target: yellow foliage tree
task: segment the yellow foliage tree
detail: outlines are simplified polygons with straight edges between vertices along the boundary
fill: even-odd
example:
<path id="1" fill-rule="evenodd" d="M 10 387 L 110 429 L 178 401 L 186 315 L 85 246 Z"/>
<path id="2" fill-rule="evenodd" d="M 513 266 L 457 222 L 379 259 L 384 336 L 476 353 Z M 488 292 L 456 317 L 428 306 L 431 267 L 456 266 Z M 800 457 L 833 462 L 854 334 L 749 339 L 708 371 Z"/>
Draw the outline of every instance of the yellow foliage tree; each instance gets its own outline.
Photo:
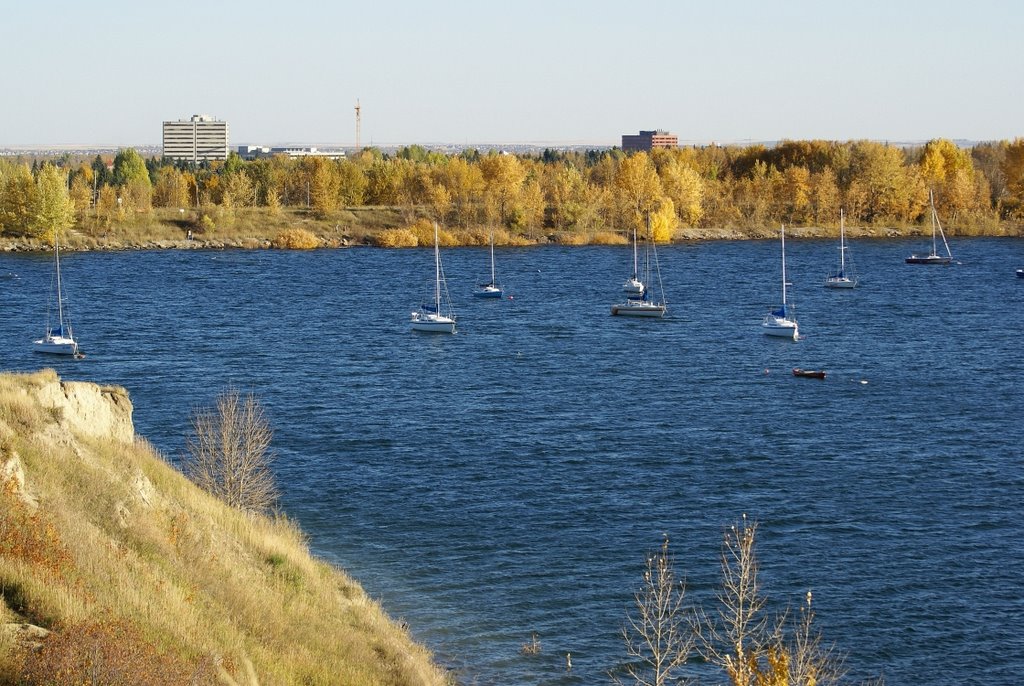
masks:
<path id="1" fill-rule="evenodd" d="M 702 219 L 703 213 L 704 182 L 699 173 L 693 167 L 683 164 L 674 156 L 660 171 L 661 182 L 666 196 L 671 199 L 675 206 L 681 221 L 688 226 L 695 226 Z"/>
<path id="2" fill-rule="evenodd" d="M 75 223 L 75 215 L 74 206 L 68 191 L 66 172 L 50 164 L 45 164 L 39 172 L 36 182 L 37 191 L 31 226 L 32 234 L 52 241 L 56 240 L 59 235 Z"/>
<path id="3" fill-rule="evenodd" d="M 641 152 L 630 156 L 623 160 L 615 177 L 615 186 L 625 214 L 625 223 L 641 226 L 647 212 L 654 210 L 657 202 L 663 195 L 662 185 L 652 161 L 646 153 Z"/>
<path id="4" fill-rule="evenodd" d="M 485 201 L 495 214 L 494 219 L 506 226 L 515 203 L 518 199 L 526 178 L 526 172 L 520 159 L 513 155 L 501 153 L 493 153 L 480 160 L 479 165 L 485 186 Z"/>
<path id="5" fill-rule="evenodd" d="M 663 243 L 671 241 L 678 226 L 678 220 L 675 207 L 671 198 L 667 197 L 662 197 L 658 203 L 657 209 L 650 214 L 650 224 L 651 238 L 656 242 Z"/>

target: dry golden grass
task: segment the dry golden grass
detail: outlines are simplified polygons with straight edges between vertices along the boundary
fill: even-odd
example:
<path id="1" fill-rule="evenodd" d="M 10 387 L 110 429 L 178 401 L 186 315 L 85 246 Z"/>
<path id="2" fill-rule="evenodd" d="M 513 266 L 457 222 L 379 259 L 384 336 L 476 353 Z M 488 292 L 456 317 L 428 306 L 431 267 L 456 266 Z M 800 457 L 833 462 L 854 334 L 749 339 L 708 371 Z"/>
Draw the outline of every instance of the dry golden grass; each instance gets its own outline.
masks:
<path id="1" fill-rule="evenodd" d="M 250 659 L 262 684 L 447 684 L 449 680 L 423 647 L 416 645 L 350 577 L 310 555 L 304 534 L 289 520 L 248 515 L 228 507 L 191 484 L 144 441 L 125 442 L 76 434 L 56 413 L 35 401 L 38 389 L 59 382 L 52 370 L 31 375 L 0 374 L 0 463 L 16 456 L 25 468 L 25 489 L 40 502 L 35 512 L 6 488 L 0 508 L 0 528 L 18 518 L 22 537 L 0 548 L 0 594 L 5 615 L 53 629 L 56 635 L 105 635 L 101 619 L 117 631 L 125 631 L 172 662 L 199 667 L 218 657 L 232 675 L 244 683 L 243 660 Z M 10 674 L 19 659 L 12 647 L 0 642 L 0 676 Z"/>
<path id="2" fill-rule="evenodd" d="M 404 248 L 417 247 L 418 243 L 418 238 L 413 232 L 407 229 L 397 228 L 381 230 L 374 238 L 374 244 L 379 247 L 390 248 Z"/>
<path id="3" fill-rule="evenodd" d="M 320 247 L 320 242 L 316 235 L 310 231 L 302 228 L 290 228 L 281 232 L 273 239 L 271 243 L 273 247 L 279 249 L 302 250 L 311 250 Z"/>

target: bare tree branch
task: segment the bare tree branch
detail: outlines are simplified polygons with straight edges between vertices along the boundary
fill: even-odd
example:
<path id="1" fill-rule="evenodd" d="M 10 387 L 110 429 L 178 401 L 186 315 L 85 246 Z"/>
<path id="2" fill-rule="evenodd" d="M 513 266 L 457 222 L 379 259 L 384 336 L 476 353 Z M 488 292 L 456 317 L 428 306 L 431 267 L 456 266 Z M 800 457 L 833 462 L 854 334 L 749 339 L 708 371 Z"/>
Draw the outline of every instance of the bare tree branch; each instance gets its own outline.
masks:
<path id="1" fill-rule="evenodd" d="M 270 465 L 274 458 L 270 446 L 273 434 L 259 401 L 251 393 L 243 396 L 235 389 L 229 389 L 218 396 L 215 410 L 199 410 L 192 417 L 193 435 L 187 442 L 188 456 L 185 462 L 185 471 L 195 483 L 234 507 L 253 512 L 264 512 L 273 508 L 277 502 L 278 494 Z"/>

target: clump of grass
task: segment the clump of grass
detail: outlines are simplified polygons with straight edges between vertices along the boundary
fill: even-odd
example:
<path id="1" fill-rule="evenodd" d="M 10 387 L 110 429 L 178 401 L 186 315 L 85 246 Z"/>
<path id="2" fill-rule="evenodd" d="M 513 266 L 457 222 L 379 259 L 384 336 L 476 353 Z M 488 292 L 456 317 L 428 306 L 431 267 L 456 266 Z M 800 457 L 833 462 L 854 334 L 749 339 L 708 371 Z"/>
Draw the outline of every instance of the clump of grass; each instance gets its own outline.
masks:
<path id="1" fill-rule="evenodd" d="M 272 247 L 279 249 L 302 250 L 310 250 L 320 247 L 319 239 L 312 232 L 302 228 L 291 228 L 283 231 L 276 236 L 272 241 Z"/>
<path id="2" fill-rule="evenodd" d="M 555 235 L 555 242 L 560 245 L 575 246 L 580 246 L 590 244 L 590 239 L 586 234 L 573 232 L 562 232 Z"/>
<path id="3" fill-rule="evenodd" d="M 610 231 L 603 231 L 595 233 L 591 238 L 589 242 L 593 245 L 625 245 L 629 243 L 628 239 L 624 236 L 622 234 Z"/>
<path id="4" fill-rule="evenodd" d="M 418 245 L 423 246 L 432 246 L 434 243 L 434 223 L 426 219 L 419 219 L 407 228 L 416 236 Z M 456 234 L 442 227 L 438 227 L 438 245 L 446 247 L 455 247 L 461 245 L 459 238 Z"/>
<path id="5" fill-rule="evenodd" d="M 413 232 L 408 229 L 400 228 L 383 229 L 371 239 L 376 246 L 386 248 L 408 248 L 415 247 L 419 244 L 417 236 Z"/>

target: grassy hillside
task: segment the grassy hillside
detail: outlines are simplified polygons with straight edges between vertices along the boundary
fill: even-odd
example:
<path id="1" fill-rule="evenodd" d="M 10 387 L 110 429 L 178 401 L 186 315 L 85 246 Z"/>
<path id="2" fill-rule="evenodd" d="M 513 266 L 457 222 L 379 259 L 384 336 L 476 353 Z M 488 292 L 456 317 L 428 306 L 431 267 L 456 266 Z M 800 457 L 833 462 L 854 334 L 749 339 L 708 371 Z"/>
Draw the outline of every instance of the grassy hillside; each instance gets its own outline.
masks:
<path id="1" fill-rule="evenodd" d="M 231 684 L 219 671 L 223 669 L 239 684 L 367 685 L 448 684 L 448 678 L 426 652 L 343 572 L 311 557 L 301 531 L 286 520 L 251 516 L 229 508 L 195 487 L 143 440 L 135 438 L 131 423 L 131 403 L 124 389 L 60 381 L 51 369 L 28 375 L 0 374 L 0 684 L 87 684 L 84 670 L 103 675 L 102 684 Z"/>

